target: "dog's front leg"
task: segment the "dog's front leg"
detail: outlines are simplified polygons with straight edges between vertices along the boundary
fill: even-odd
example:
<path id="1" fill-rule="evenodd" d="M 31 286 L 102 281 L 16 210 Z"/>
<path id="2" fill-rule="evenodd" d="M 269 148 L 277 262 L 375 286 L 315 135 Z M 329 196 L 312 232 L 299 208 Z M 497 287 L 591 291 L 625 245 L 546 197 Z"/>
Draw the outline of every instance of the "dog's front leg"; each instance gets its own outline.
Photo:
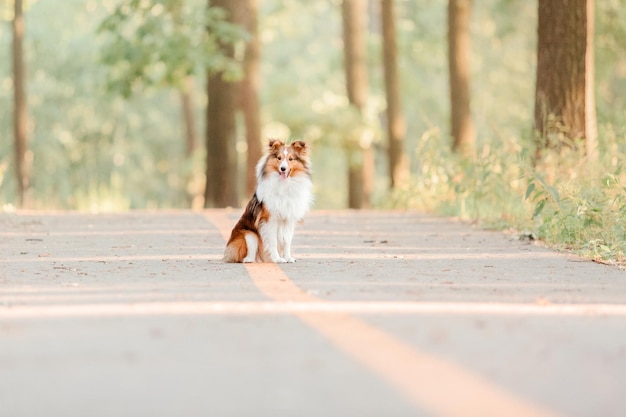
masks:
<path id="1" fill-rule="evenodd" d="M 261 225 L 259 230 L 263 243 L 264 249 L 267 253 L 271 261 L 275 263 L 283 263 L 287 261 L 279 255 L 278 248 L 278 231 L 279 227 L 278 223 L 270 219 L 269 221 Z"/>
<path id="2" fill-rule="evenodd" d="M 295 259 L 291 255 L 291 244 L 294 234 L 295 224 L 291 222 L 285 222 L 280 225 L 279 230 L 279 245 L 282 246 L 282 255 L 286 262 L 291 263 L 295 262 Z"/>

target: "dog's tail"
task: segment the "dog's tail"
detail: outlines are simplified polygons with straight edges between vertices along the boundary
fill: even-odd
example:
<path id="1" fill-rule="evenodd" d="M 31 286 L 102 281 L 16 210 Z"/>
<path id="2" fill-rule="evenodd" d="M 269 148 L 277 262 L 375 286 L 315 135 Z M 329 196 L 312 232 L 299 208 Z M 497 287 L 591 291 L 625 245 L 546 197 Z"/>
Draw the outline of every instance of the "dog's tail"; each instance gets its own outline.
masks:
<path id="1" fill-rule="evenodd" d="M 222 260 L 223 262 L 228 263 L 238 263 L 242 262 L 247 252 L 247 248 L 243 247 L 242 249 L 241 245 L 236 244 L 233 242 L 226 247 Z"/>
<path id="2" fill-rule="evenodd" d="M 228 263 L 255 262 L 265 262 L 262 241 L 257 234 L 251 231 L 233 231 L 233 235 L 227 244 L 222 261 Z"/>

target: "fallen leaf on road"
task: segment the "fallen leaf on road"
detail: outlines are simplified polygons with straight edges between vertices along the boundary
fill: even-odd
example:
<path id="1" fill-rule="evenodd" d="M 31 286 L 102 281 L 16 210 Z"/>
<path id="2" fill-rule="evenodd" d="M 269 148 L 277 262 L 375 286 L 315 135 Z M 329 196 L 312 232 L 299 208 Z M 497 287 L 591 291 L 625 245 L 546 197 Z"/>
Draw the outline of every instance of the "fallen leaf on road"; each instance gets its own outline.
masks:
<path id="1" fill-rule="evenodd" d="M 535 299 L 535 304 L 540 305 L 547 305 L 552 304 L 546 298 L 542 297 L 539 297 Z"/>

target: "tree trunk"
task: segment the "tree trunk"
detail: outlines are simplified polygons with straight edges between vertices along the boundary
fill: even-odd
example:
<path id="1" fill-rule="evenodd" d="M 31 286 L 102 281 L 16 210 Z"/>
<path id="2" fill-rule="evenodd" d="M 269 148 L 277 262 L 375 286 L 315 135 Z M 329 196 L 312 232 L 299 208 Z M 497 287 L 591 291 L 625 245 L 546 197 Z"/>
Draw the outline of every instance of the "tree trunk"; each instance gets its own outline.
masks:
<path id="1" fill-rule="evenodd" d="M 194 82 L 192 76 L 187 76 L 184 81 L 184 86 L 180 93 L 183 122 L 185 138 L 185 155 L 190 158 L 197 146 L 197 137 L 195 127 L 195 121 L 193 99 L 193 94 Z"/>
<path id="2" fill-rule="evenodd" d="M 591 157 L 596 153 L 596 129 L 593 72 L 593 0 L 539 0 L 538 21 L 537 62 L 534 127 L 538 135 L 538 159 L 543 149 L 548 148 L 558 149 L 565 145 L 581 139 L 587 139 L 586 147 Z"/>
<path id="3" fill-rule="evenodd" d="M 406 124 L 402 111 L 397 64 L 397 56 L 396 35 L 394 11 L 394 0 L 381 0 L 381 15 L 383 42 L 383 60 L 387 107 L 386 111 L 387 119 L 389 172 L 391 189 L 396 187 L 408 179 L 409 169 L 408 158 L 404 150 L 404 139 L 406 131 Z"/>
<path id="4" fill-rule="evenodd" d="M 237 108 L 237 84 L 224 80 L 222 71 L 208 75 L 207 89 L 208 99 L 206 126 L 206 150 L 207 154 L 206 165 L 205 208 L 209 208 L 233 206 L 237 206 L 237 166 L 236 143 L 236 123 L 235 116 Z M 209 0 L 210 6 L 221 7 L 227 12 L 229 21 L 233 21 L 236 15 L 235 10 L 237 1 L 229 0 Z M 234 46 L 220 43 L 221 52 L 228 57 L 234 57 Z"/>
<path id="5" fill-rule="evenodd" d="M 260 108 L 259 99 L 259 81 L 260 43 L 258 28 L 258 0 L 246 0 L 245 10 L 243 18 L 245 27 L 248 32 L 252 37 L 246 46 L 243 66 L 244 72 L 244 78 L 241 84 L 241 106 L 243 113 L 245 125 L 247 145 L 246 180 L 246 192 L 250 195 L 254 192 L 256 184 L 256 174 L 255 170 L 256 164 L 262 155 L 261 136 Z"/>
<path id="6" fill-rule="evenodd" d="M 347 93 L 350 104 L 362 112 L 366 105 L 368 89 L 365 34 L 367 5 L 366 0 L 343 0 L 342 7 L 344 51 L 344 64 L 346 76 L 346 83 Z M 374 160 L 372 147 L 365 149 L 358 148 L 348 148 L 348 207 L 353 208 L 366 208 L 370 206 L 373 183 Z"/>
<path id="7" fill-rule="evenodd" d="M 585 60 L 586 71 L 585 98 L 585 138 L 587 157 L 589 161 L 593 163 L 598 161 L 597 126 L 595 99 L 595 88 L 594 39 L 595 21 L 594 0 L 587 0 L 587 29 L 586 33 L 587 39 L 587 44 Z"/>
<path id="8" fill-rule="evenodd" d="M 451 108 L 451 133 L 453 140 L 452 149 L 456 152 L 467 157 L 473 155 L 475 148 L 475 131 L 471 116 L 470 75 L 471 71 L 470 60 L 470 35 L 469 30 L 471 10 L 472 5 L 471 0 L 449 0 L 448 7 L 448 31 L 449 53 L 450 96 Z"/>
<path id="9" fill-rule="evenodd" d="M 14 143 L 17 192 L 18 206 L 23 207 L 26 205 L 29 186 L 29 169 L 27 157 L 26 114 L 25 77 L 25 72 L 23 54 L 24 20 L 22 6 L 22 0 L 15 0 L 14 5 L 14 17 L 12 26 L 13 32 L 13 73 L 14 95 L 14 115 L 13 119 L 14 131 Z"/>
<path id="10" fill-rule="evenodd" d="M 184 84 L 182 88 L 179 92 L 181 101 L 182 118 L 185 142 L 185 157 L 190 163 L 194 153 L 198 147 L 198 137 L 196 129 L 196 119 L 194 109 L 194 92 L 195 84 L 193 76 L 189 75 L 183 80 Z M 186 186 L 181 190 L 182 196 L 190 208 L 198 208 L 202 206 L 204 201 L 203 190 L 196 187 L 190 188 Z M 184 183 L 190 185 L 197 173 L 195 169 L 190 171 L 183 169 Z"/>

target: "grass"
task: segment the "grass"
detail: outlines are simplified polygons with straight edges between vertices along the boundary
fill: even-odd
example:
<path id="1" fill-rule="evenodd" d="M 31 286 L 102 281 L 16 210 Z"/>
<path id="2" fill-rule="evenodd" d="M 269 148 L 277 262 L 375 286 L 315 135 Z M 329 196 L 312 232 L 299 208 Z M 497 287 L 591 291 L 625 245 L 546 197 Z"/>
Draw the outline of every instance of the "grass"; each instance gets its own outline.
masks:
<path id="1" fill-rule="evenodd" d="M 409 208 L 452 216 L 476 223 L 485 228 L 516 230 L 520 235 L 536 237 L 552 248 L 570 251 L 602 263 L 626 265 L 626 151 L 624 138 L 618 139 L 615 134 L 605 133 L 600 143 L 600 160 L 592 166 L 586 161 L 582 152 L 570 147 L 544 154 L 541 163 L 534 165 L 532 161 L 533 148 L 522 141 L 512 139 L 498 144 L 482 146 L 475 161 L 465 161 L 452 154 L 435 129 L 424 134 L 416 151 L 418 162 L 417 173 L 408 185 L 394 192 L 390 201 L 390 206 Z"/>

